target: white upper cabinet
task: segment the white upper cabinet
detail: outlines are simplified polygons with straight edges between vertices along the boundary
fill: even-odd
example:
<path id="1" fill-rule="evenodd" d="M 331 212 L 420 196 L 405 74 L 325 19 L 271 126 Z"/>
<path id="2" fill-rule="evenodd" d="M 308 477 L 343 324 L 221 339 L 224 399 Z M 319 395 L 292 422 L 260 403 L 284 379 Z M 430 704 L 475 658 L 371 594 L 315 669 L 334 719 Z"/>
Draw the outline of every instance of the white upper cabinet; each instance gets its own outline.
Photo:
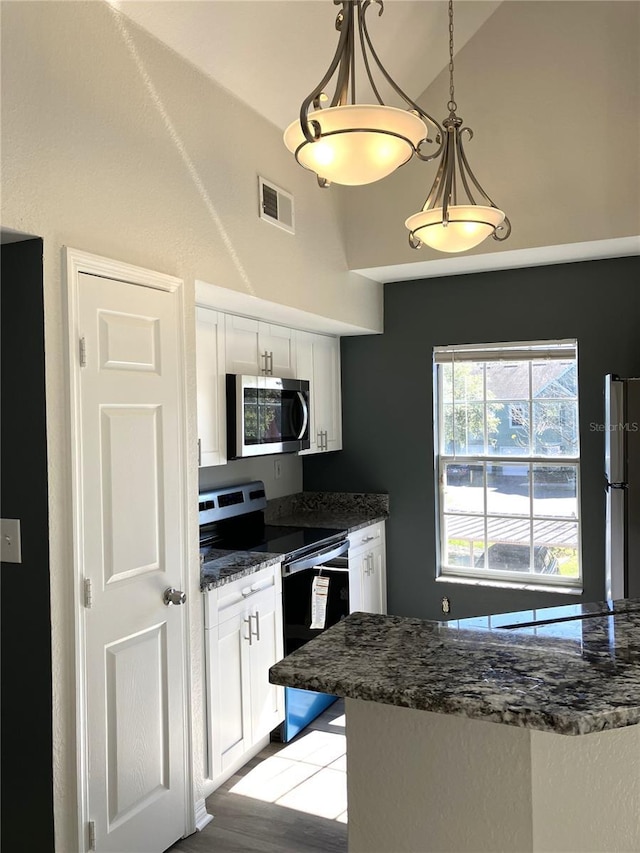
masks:
<path id="1" fill-rule="evenodd" d="M 324 335 L 297 331 L 296 349 L 297 369 L 297 379 L 309 379 L 311 387 L 311 410 L 310 449 L 301 452 L 301 455 L 342 449 L 340 365 L 340 338 Z"/>
<path id="2" fill-rule="evenodd" d="M 196 307 L 197 412 L 200 468 L 226 464 L 226 374 L 261 375 L 305 379 L 310 382 L 311 405 L 310 448 L 302 453 L 307 454 L 338 450 L 342 448 L 340 365 L 340 339 L 334 336 L 300 331 L 250 318 L 221 313 L 209 308 Z"/>
<path id="3" fill-rule="evenodd" d="M 257 320 L 233 315 L 226 315 L 226 372 L 237 374 L 278 376 L 288 378 L 294 378 L 296 374 L 295 366 L 295 333 L 291 329 Z"/>
<path id="4" fill-rule="evenodd" d="M 197 381 L 197 414 L 199 449 L 199 467 L 205 467 L 226 464 L 225 340 L 224 315 L 207 308 L 196 307 L 196 359 Z"/>

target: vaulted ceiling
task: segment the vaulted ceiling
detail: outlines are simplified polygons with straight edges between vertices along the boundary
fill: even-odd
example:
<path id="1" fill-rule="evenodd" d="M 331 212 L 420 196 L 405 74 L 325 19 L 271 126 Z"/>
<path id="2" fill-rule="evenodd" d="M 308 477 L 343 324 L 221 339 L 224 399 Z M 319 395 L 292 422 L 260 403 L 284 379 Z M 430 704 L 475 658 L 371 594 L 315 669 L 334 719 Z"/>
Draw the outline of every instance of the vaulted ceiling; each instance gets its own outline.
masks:
<path id="1" fill-rule="evenodd" d="M 112 4 L 134 21 L 281 129 L 296 118 L 301 101 L 323 76 L 335 51 L 338 35 L 333 24 L 339 7 L 330 0 L 163 0 L 159 2 L 144 0 L 112 0 Z M 417 98 L 448 63 L 448 33 L 447 4 L 439 0 L 386 0 L 382 15 L 378 16 L 379 4 L 373 3 L 367 13 L 368 26 L 377 52 L 389 72 L 410 97 Z M 500 5 L 499 0 L 455 0 L 456 21 L 455 38 L 457 51 L 469 40 Z"/>

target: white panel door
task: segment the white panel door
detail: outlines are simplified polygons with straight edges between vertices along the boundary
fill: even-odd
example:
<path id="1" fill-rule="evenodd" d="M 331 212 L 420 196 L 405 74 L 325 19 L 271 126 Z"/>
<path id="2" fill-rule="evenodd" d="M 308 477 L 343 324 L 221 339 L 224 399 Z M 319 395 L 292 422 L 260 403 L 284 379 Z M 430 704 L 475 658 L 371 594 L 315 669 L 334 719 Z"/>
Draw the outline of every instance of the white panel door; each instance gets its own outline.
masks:
<path id="1" fill-rule="evenodd" d="M 164 605 L 163 592 L 170 587 L 181 588 L 184 581 L 182 438 L 180 395 L 182 355 L 178 294 L 80 273 L 78 281 L 78 323 L 85 342 L 85 366 L 80 369 L 80 409 L 81 557 L 84 575 L 91 585 L 91 599 L 84 611 L 88 770 L 88 818 L 95 828 L 95 849 L 101 853 L 160 853 L 185 833 L 185 692 L 184 607 Z"/>

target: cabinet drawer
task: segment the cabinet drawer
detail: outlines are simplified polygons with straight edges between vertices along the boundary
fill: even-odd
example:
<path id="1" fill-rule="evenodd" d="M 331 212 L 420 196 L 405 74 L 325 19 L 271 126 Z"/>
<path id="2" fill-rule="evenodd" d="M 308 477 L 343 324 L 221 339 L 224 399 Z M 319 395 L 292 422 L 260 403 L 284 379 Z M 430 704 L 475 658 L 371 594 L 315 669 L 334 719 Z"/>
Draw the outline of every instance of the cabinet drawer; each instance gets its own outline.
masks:
<path id="1" fill-rule="evenodd" d="M 208 592 L 205 598 L 205 627 L 210 628 L 223 621 L 234 617 L 246 607 L 251 605 L 265 590 L 272 590 L 275 595 L 281 595 L 281 566 L 279 563 L 261 570 L 255 573 L 223 585 Z"/>
<path id="2" fill-rule="evenodd" d="M 380 522 L 361 529 L 349 534 L 350 554 L 357 554 L 364 550 L 370 549 L 380 544 L 383 538 L 384 522 Z"/>

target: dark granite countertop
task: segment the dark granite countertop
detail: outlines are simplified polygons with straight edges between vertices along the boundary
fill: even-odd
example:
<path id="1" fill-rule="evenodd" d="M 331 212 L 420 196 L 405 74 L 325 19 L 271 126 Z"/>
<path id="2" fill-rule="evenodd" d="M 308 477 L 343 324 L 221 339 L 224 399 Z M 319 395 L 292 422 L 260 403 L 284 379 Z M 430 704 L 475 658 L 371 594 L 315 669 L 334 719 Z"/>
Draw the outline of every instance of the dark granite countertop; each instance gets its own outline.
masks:
<path id="1" fill-rule="evenodd" d="M 248 576 L 277 563 L 283 559 L 284 555 L 267 553 L 213 549 L 208 552 L 209 559 L 201 565 L 201 591 L 205 592 L 224 585 L 242 577 Z"/>
<path id="2" fill-rule="evenodd" d="M 387 494 L 350 493 L 344 492 L 317 492 L 307 491 L 269 501 L 265 516 L 267 522 L 287 526 L 314 527 L 326 527 L 340 529 L 350 533 L 386 519 L 389 514 L 389 498 Z"/>
<path id="3" fill-rule="evenodd" d="M 515 618 L 513 629 L 491 626 L 462 627 L 460 623 L 429 622 L 416 619 L 355 612 L 271 668 L 269 677 L 273 683 L 422 710 L 463 716 L 566 735 L 586 734 L 640 723 L 640 599 L 582 605 L 578 613 L 552 614 L 553 607 L 536 613 L 544 617 L 535 624 Z"/>
<path id="4" fill-rule="evenodd" d="M 327 492 L 302 492 L 269 501 L 265 516 L 266 523 L 287 526 L 317 528 L 322 527 L 339 529 L 349 533 L 386 519 L 388 515 L 388 494 L 378 494 Z M 201 590 L 205 592 L 283 560 L 284 555 L 259 552 L 225 550 L 219 549 L 207 553 L 208 560 L 201 566 Z"/>

